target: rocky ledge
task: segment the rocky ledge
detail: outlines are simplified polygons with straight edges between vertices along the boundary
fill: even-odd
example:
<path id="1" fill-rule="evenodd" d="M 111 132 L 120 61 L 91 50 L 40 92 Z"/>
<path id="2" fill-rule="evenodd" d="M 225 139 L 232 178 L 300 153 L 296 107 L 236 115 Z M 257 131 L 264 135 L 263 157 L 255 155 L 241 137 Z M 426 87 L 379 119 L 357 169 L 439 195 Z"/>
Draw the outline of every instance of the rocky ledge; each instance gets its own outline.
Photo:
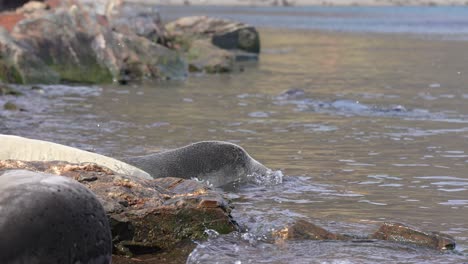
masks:
<path id="1" fill-rule="evenodd" d="M 107 168 L 93 163 L 75 164 L 61 161 L 39 162 L 28 162 L 13 160 L 2 160 L 0 164 L 0 178 L 5 171 L 17 173 L 18 177 L 26 170 L 51 174 L 60 175 L 78 181 L 94 193 L 102 204 L 110 224 L 114 254 L 127 255 L 166 252 L 174 249 L 188 242 L 205 238 L 207 230 L 212 230 L 224 234 L 237 230 L 237 225 L 230 216 L 231 208 L 228 202 L 219 192 L 215 192 L 205 185 L 196 181 L 173 178 L 145 179 L 126 175 L 118 174 Z"/>
<path id="2" fill-rule="evenodd" d="M 103 83 L 117 81 L 123 84 L 133 81 L 152 80 L 185 79 L 190 72 L 220 73 L 234 71 L 236 61 L 257 60 L 260 47 L 258 32 L 251 26 L 226 20 L 203 17 L 184 18 L 170 23 L 167 27 L 162 24 L 158 10 L 154 5 L 145 5 L 123 0 L 98 0 L 94 1 L 74 0 L 48 0 L 46 1 L 6 1 L 0 16 L 0 80 L 7 83 L 40 83 L 44 84 L 63 83 Z"/>
<path id="3" fill-rule="evenodd" d="M 272 233 L 272 237 L 275 242 L 280 242 L 286 240 L 327 240 L 350 241 L 357 242 L 378 240 L 382 240 L 405 244 L 409 244 L 443 251 L 444 250 L 451 250 L 455 249 L 456 245 L 454 238 L 449 235 L 437 232 L 428 232 L 420 230 L 414 227 L 399 223 L 383 223 L 375 233 L 365 236 L 356 236 L 344 234 L 338 234 L 330 232 L 312 223 L 303 220 L 299 220 L 282 229 Z"/>

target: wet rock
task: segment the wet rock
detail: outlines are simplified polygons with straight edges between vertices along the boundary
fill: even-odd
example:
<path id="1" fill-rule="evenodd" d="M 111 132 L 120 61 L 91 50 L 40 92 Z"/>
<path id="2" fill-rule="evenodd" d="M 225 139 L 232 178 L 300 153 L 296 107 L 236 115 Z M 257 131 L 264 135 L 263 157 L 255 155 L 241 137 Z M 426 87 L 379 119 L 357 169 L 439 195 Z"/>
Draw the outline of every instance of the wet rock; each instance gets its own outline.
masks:
<path id="1" fill-rule="evenodd" d="M 97 55 L 99 61 L 102 61 L 110 70 L 115 79 L 123 84 L 134 81 L 141 81 L 146 79 L 167 80 L 182 80 L 186 78 L 188 73 L 188 66 L 178 53 L 154 42 L 144 37 L 133 35 L 127 35 L 117 32 L 98 34 L 93 41 L 92 46 Z"/>
<path id="2" fill-rule="evenodd" d="M 190 63 L 189 66 L 189 71 L 192 72 L 219 73 L 231 72 L 234 69 L 235 55 L 225 50 L 220 49 L 216 47 L 207 40 L 203 39 L 197 39 L 192 42 L 187 54 Z"/>
<path id="3" fill-rule="evenodd" d="M 384 223 L 371 237 L 371 238 L 396 242 L 414 244 L 420 246 L 431 248 L 439 250 L 453 250 L 456 245 L 455 240 L 451 236 L 444 234 L 436 232 L 427 232 L 421 231 L 415 228 L 410 227 L 406 225 L 398 223 Z"/>
<path id="4" fill-rule="evenodd" d="M 291 225 L 285 228 L 278 231 L 274 232 L 273 237 L 283 240 L 347 240 L 344 236 L 337 234 L 332 233 L 316 225 L 311 223 L 304 220 L 298 220 Z"/>
<path id="5" fill-rule="evenodd" d="M 104 83 L 116 80 L 125 83 L 131 81 L 140 81 L 146 79 L 184 79 L 187 75 L 188 67 L 178 53 L 160 44 L 164 44 L 163 38 L 157 37 L 164 34 L 157 13 L 133 13 L 133 16 L 124 12 L 111 21 L 105 16 L 75 0 L 48 0 L 45 7 L 43 3 L 37 3 L 33 6 L 32 2 L 13 13 L 0 14 L 0 25 L 7 29 L 0 32 L 0 79 L 10 83 Z"/>
<path id="6" fill-rule="evenodd" d="M 39 59 L 33 51 L 24 48 L 19 41 L 13 38 L 6 29 L 0 27 L 0 80 L 1 80 L 7 83 L 55 83 L 59 81 L 59 75 L 48 67 L 41 59 Z M 0 24 L 1 22 L 1 13 L 0 15 Z"/>
<path id="7" fill-rule="evenodd" d="M 0 96 L 9 95 L 15 96 L 19 96 L 23 95 L 22 93 L 7 85 L 0 83 Z"/>
<path id="8" fill-rule="evenodd" d="M 12 111 L 16 111 L 20 109 L 16 104 L 10 101 L 5 103 L 3 109 L 4 107 L 4 110 Z"/>
<path id="9" fill-rule="evenodd" d="M 277 242 L 288 240 L 335 240 L 359 242 L 371 242 L 377 240 L 382 240 L 415 245 L 438 250 L 451 250 L 455 249 L 456 244 L 454 239 L 448 235 L 436 232 L 426 232 L 398 223 L 385 223 L 373 234 L 366 236 L 355 236 L 332 233 L 322 228 L 304 220 L 298 220 L 292 224 L 278 231 L 272 232 L 272 238 Z"/>
<path id="10" fill-rule="evenodd" d="M 25 47 L 30 51 L 34 51 L 35 55 L 43 61 L 47 67 L 58 74 L 61 82 L 99 83 L 112 82 L 112 76 L 110 72 L 103 63 L 99 61 L 91 46 L 95 34 L 97 34 L 103 29 L 99 24 L 94 14 L 88 13 L 74 5 L 67 8 L 58 8 L 51 12 L 38 12 L 24 19 L 17 24 L 13 30 L 12 36 L 19 40 L 22 46 Z M 48 82 L 53 82 L 56 80 L 51 80 Z"/>
<path id="11" fill-rule="evenodd" d="M 74 164 L 59 161 L 43 162 L 28 162 L 9 160 L 0 161 L 0 170 L 18 168 L 57 174 L 79 181 L 90 189 L 98 198 L 102 204 L 110 221 L 113 242 L 115 251 L 125 254 L 153 253 L 158 251 L 174 249 L 180 242 L 206 238 L 205 229 L 212 229 L 223 234 L 234 231 L 237 227 L 230 215 L 231 208 L 227 201 L 218 193 L 210 189 L 205 185 L 196 181 L 177 178 L 165 178 L 148 180 L 115 173 L 107 168 L 92 163 Z"/>
<path id="12" fill-rule="evenodd" d="M 195 17 L 188 17 L 179 19 L 166 25 L 169 36 L 168 42 L 172 42 L 172 45 L 185 53 L 186 57 L 189 62 L 191 71 L 204 71 L 210 73 L 230 72 L 234 70 L 234 62 L 249 61 L 257 61 L 260 50 L 260 44 L 259 35 L 255 28 L 246 24 L 233 22 L 228 20 L 219 19 L 202 16 Z"/>
<path id="13" fill-rule="evenodd" d="M 144 37 L 151 41 L 167 47 L 167 33 L 161 21 L 161 18 L 158 10 L 155 6 L 138 4 L 134 2 L 118 0 L 110 0 L 107 4 L 105 13 L 113 30 L 121 33 L 127 35 L 135 34 L 139 36 Z"/>
<path id="14" fill-rule="evenodd" d="M 0 259 L 2 263 L 110 263 L 112 249 L 110 228 L 103 208 L 96 196 L 84 186 L 75 181 L 59 176 L 20 170 L 13 170 L 0 173 L 0 232 L 1 236 L 0 245 Z"/>
<path id="15" fill-rule="evenodd" d="M 216 47 L 228 50 L 241 50 L 247 52 L 258 54 L 260 51 L 260 40 L 259 35 L 255 28 L 243 23 L 239 23 L 223 19 L 211 18 L 204 16 L 194 16 L 181 18 L 166 25 L 166 29 L 174 36 L 183 36 L 197 38 L 209 38 Z"/>
<path id="16" fill-rule="evenodd" d="M 304 97 L 305 93 L 306 92 L 302 89 L 298 88 L 293 88 L 285 91 L 278 95 L 276 98 L 280 100 L 287 100 L 296 99 Z"/>

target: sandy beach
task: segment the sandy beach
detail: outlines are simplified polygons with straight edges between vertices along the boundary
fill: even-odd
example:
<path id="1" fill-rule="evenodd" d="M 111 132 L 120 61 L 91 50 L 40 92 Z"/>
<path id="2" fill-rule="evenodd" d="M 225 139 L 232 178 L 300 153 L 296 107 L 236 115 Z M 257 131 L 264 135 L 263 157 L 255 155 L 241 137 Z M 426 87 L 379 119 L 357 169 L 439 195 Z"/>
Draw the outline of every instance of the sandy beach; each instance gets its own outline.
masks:
<path id="1" fill-rule="evenodd" d="M 468 0 L 221 0 L 223 1 L 215 0 L 130 0 L 136 2 L 140 2 L 151 3 L 161 5 L 214 5 L 237 6 L 318 6 L 316 5 L 325 6 L 351 6 L 355 5 L 362 6 L 395 6 L 399 5 L 410 6 L 422 6 L 445 5 L 468 5 Z"/>

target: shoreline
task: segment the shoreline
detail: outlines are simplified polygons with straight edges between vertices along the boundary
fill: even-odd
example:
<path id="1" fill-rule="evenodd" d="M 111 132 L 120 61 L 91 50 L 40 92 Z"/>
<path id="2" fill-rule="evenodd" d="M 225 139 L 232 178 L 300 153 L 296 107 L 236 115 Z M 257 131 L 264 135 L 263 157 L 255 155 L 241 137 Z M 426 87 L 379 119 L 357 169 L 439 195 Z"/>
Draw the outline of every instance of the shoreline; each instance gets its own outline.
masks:
<path id="1" fill-rule="evenodd" d="M 221 1 L 211 0 L 127 0 L 125 1 L 138 3 L 159 5 L 174 6 L 244 6 L 258 7 L 267 6 L 289 7 L 293 6 L 464 6 L 468 5 L 468 0 L 385 0 L 225 0 Z"/>

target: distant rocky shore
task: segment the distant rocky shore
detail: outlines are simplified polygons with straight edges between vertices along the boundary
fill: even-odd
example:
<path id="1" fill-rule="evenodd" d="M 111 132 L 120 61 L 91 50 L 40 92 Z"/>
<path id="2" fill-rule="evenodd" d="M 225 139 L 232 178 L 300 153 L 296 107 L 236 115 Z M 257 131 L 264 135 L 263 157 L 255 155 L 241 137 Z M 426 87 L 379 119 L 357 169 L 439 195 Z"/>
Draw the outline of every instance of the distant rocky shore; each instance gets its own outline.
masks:
<path id="1" fill-rule="evenodd" d="M 234 71 L 237 60 L 256 60 L 260 49 L 259 33 L 252 26 L 227 20 L 204 17 L 183 18 L 166 25 L 162 24 L 156 5 L 150 5 L 120 0 L 98 0 L 93 2 L 85 0 L 47 0 L 45 1 L 2 1 L 0 8 L 0 78 L 4 83 L 34 84 L 75 83 L 101 83 L 118 82 L 122 84 L 134 81 L 155 80 L 184 79 L 192 72 L 217 73 Z"/>

